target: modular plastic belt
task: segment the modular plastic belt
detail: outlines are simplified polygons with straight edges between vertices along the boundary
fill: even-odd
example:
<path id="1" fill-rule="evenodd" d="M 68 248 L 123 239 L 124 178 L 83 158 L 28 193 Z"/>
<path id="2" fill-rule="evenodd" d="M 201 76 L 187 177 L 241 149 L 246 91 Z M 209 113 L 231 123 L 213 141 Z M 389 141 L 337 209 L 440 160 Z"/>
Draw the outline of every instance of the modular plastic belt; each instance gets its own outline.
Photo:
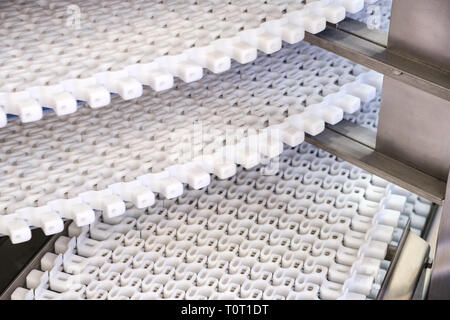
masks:
<path id="1" fill-rule="evenodd" d="M 391 14 L 392 0 L 373 0 L 371 1 L 366 1 L 364 9 L 356 13 L 347 15 L 348 17 L 367 24 L 368 29 L 382 30 L 387 32 L 389 30 Z"/>
<path id="2" fill-rule="evenodd" d="M 142 94 L 144 84 L 157 91 L 169 88 L 173 85 L 173 76 L 188 82 L 199 80 L 203 75 L 203 67 L 217 74 L 229 69 L 231 58 L 243 64 L 257 59 L 257 50 L 271 54 L 281 48 L 282 42 L 295 43 L 302 40 L 305 32 L 317 33 L 325 29 L 327 21 L 337 23 L 345 18 L 346 11 L 354 13 L 363 8 L 364 0 L 331 0 L 305 1 L 253 1 L 249 0 L 229 1 L 183 1 L 171 0 L 155 3 L 143 1 L 106 1 L 102 2 L 82 1 L 18 1 L 13 4 L 4 2 L 0 3 L 0 39 L 3 48 L 0 53 L 0 126 L 5 126 L 7 122 L 6 114 L 18 115 L 23 123 L 42 119 L 42 107 L 52 108 L 59 115 L 74 113 L 77 108 L 77 100 L 86 101 L 93 109 L 110 104 L 110 92 L 117 93 L 125 100 L 134 99 Z"/>
<path id="3" fill-rule="evenodd" d="M 260 166 L 250 170 L 239 167 L 236 175 L 226 180 L 214 179 L 206 190 L 189 190 L 177 199 L 169 200 L 157 199 L 153 208 L 141 209 L 129 205 L 125 216 L 110 218 L 98 216 L 95 224 L 79 228 L 73 222 L 69 228 L 69 237 L 62 236 L 55 242 L 55 250 L 44 255 L 39 269 L 32 270 L 26 278 L 26 288 L 16 288 L 11 299 L 240 299 L 362 299 L 375 297 L 388 267 L 385 257 L 388 244 L 396 244 L 409 218 L 417 228 L 417 221 L 426 218 L 431 204 L 402 189 L 336 158 L 326 152 L 305 143 L 297 147 L 285 150 L 276 165 Z"/>
<path id="4" fill-rule="evenodd" d="M 286 46 L 279 54 L 260 56 L 256 62 L 248 65 L 235 65 L 232 70 L 220 75 L 207 74 L 202 81 L 192 84 L 177 83 L 174 89 L 163 93 L 150 92 L 136 101 L 128 102 L 119 99 L 110 108 L 94 110 L 85 107 L 74 115 L 61 117 L 49 112 L 48 118 L 36 123 L 21 124 L 17 119 L 0 133 L 2 174 L 0 185 L 0 232 L 10 236 L 14 244 L 30 239 L 29 226 L 41 227 L 46 235 L 60 232 L 63 227 L 61 217 L 75 220 L 80 227 L 93 221 L 95 209 L 100 211 L 109 218 L 123 214 L 125 210 L 124 200 L 142 208 L 153 205 L 155 192 L 167 198 L 173 198 L 182 194 L 184 183 L 197 190 L 209 185 L 211 173 L 223 179 L 234 175 L 236 164 L 249 168 L 280 155 L 284 144 L 295 146 L 303 141 L 305 132 L 314 135 L 323 131 L 325 122 L 332 124 L 339 122 L 345 113 L 352 113 L 359 110 L 361 101 L 368 102 L 375 98 L 381 86 L 383 76 L 325 51 L 304 43 Z"/>

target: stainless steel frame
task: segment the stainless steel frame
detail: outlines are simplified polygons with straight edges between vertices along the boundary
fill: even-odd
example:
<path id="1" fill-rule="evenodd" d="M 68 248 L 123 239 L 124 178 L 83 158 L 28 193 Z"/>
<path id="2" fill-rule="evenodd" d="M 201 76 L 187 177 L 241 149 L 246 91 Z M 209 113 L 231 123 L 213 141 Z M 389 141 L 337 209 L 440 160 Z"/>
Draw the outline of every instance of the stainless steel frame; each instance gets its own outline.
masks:
<path id="1" fill-rule="evenodd" d="M 414 289 L 421 280 L 419 297 L 426 295 L 428 286 L 427 278 L 431 278 L 428 293 L 429 299 L 450 299 L 450 178 L 450 38 L 447 33 L 450 28 L 450 0 L 393 0 L 390 33 L 368 29 L 363 23 L 348 19 L 337 25 L 329 24 L 324 32 L 316 35 L 308 34 L 304 38 L 313 44 L 333 52 L 384 74 L 384 80 L 378 134 L 374 134 L 349 122 L 345 122 L 333 127 L 329 127 L 321 134 L 315 137 L 307 136 L 306 140 L 366 170 L 415 193 L 443 207 L 430 222 L 432 228 L 431 236 L 425 238 L 430 245 L 412 233 L 406 232 L 393 258 L 392 264 L 379 296 L 386 299 L 412 298 Z M 36 265 L 45 251 L 51 248 L 56 237 L 52 237 L 22 271 L 0 298 L 8 297 L 12 289 L 24 281 L 24 275 Z M 431 273 L 426 267 L 431 267 L 430 255 L 434 260 Z"/>
<path id="2" fill-rule="evenodd" d="M 409 228 L 410 222 L 408 224 L 391 260 L 391 264 L 387 272 L 377 297 L 380 300 L 402 300 L 411 299 L 414 295 L 419 279 L 423 272 L 424 267 L 428 259 L 430 248 L 429 244 L 424 240 L 414 233 L 410 232 Z"/>
<path id="3" fill-rule="evenodd" d="M 436 243 L 436 251 L 429 252 L 434 259 L 428 295 L 429 299 L 450 299 L 450 205 L 450 38 L 447 33 L 450 28 L 450 0 L 393 0 L 390 29 L 389 33 L 369 30 L 360 23 L 347 20 L 337 26 L 329 25 L 326 31 L 317 35 L 308 34 L 306 38 L 310 42 L 384 74 L 385 75 L 377 136 L 369 134 L 363 130 L 345 122 L 333 128 L 329 127 L 323 134 L 315 137 L 307 137 L 307 141 L 331 152 L 346 160 L 443 206 L 438 232 L 433 232 Z M 390 281 L 396 282 L 396 278 L 406 280 L 399 272 L 390 277 Z M 412 247 L 423 252 L 423 246 L 416 242 Z M 429 272 L 424 272 L 425 279 L 430 277 Z M 415 261 L 425 267 L 423 260 Z M 414 281 L 419 280 L 415 272 Z M 425 292 L 428 284 L 422 286 Z"/>

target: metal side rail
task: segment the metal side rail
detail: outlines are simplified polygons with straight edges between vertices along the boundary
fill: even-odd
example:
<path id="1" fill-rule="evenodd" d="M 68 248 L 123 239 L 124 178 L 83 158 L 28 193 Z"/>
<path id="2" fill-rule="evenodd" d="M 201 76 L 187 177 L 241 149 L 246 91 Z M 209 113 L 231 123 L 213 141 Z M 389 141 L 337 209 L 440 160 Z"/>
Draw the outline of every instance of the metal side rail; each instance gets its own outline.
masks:
<path id="1" fill-rule="evenodd" d="M 328 25 L 325 31 L 315 35 L 310 33 L 305 33 L 305 40 L 312 44 L 330 51 L 336 54 L 351 60 L 406 84 L 430 93 L 446 100 L 450 100 L 450 73 L 443 69 L 416 60 L 410 59 L 387 48 L 379 43 L 384 42 L 383 35 L 365 37 L 361 36 L 362 31 L 358 30 L 358 36 L 355 31 L 349 33 L 349 25 L 353 23 L 353 30 L 358 23 L 349 22 L 344 22 L 345 29 L 337 29 L 337 26 Z M 367 40 L 371 37 L 376 40 Z M 377 33 L 373 30 L 371 34 Z"/>
<path id="2" fill-rule="evenodd" d="M 4 291 L 0 293 L 0 300 L 9 300 L 15 289 L 19 287 L 25 287 L 26 279 L 27 275 L 34 269 L 40 269 L 40 260 L 46 253 L 52 250 L 57 239 L 63 235 L 67 235 L 68 227 L 71 221 L 65 221 L 64 230 L 63 232 L 47 237 L 43 236 L 43 238 L 35 237 L 33 236 L 31 241 L 21 244 L 11 244 L 7 247 L 26 256 L 31 257 L 28 262 L 29 263 L 24 264 L 16 276 L 9 279 L 14 279 L 9 284 Z M 31 244 L 22 250 L 17 250 L 20 245 L 26 245 Z M 38 229 L 34 229 L 34 231 L 39 232 L 43 235 L 42 231 Z M 1 258 L 5 257 L 2 253 Z M 17 268 L 13 269 L 17 271 Z M 3 238 L 9 240 L 7 238 Z"/>
<path id="3" fill-rule="evenodd" d="M 395 251 L 380 290 L 377 296 L 377 300 L 408 300 L 413 297 L 420 278 L 427 263 L 430 251 L 430 247 L 428 243 L 417 235 L 410 231 L 410 222 L 408 222 L 402 237 Z"/>

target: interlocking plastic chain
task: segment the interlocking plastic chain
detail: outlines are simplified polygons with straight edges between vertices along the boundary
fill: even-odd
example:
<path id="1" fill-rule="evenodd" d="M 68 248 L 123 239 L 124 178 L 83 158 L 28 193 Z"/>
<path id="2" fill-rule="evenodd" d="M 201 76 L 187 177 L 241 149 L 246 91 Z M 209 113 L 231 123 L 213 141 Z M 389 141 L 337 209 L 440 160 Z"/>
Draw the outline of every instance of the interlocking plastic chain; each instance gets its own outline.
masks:
<path id="1" fill-rule="evenodd" d="M 61 231 L 63 218 L 75 219 L 80 226 L 93 221 L 94 209 L 111 218 L 125 213 L 125 201 L 140 207 L 152 206 L 156 194 L 171 199 L 183 193 L 183 184 L 198 190 L 210 184 L 210 174 L 225 179 L 235 174 L 237 164 L 249 168 L 281 154 L 284 144 L 295 146 L 303 141 L 305 132 L 314 135 L 324 130 L 325 123 L 334 124 L 340 121 L 344 114 L 350 114 L 360 109 L 361 102 L 369 103 L 381 88 L 382 76 L 318 48 L 304 43 L 286 46 L 282 51 L 269 56 L 263 54 L 254 63 L 246 65 L 235 64 L 232 69 L 220 75 L 209 73 L 199 82 L 188 84 L 177 81 L 174 90 L 158 93 L 152 91 L 133 102 L 116 99 L 109 109 L 82 108 L 75 114 L 61 118 L 50 112 L 41 122 L 22 124 L 16 119 L 0 132 L 0 162 L 3 170 L 0 187 L 0 233 L 9 235 L 14 243 L 26 241 L 31 235 L 28 226 L 41 227 L 47 235 Z"/>
<path id="2" fill-rule="evenodd" d="M 0 39 L 4 49 L 0 54 L 0 126 L 6 125 L 6 114 L 17 115 L 23 123 L 40 120 L 43 114 L 42 107 L 51 108 L 59 115 L 71 114 L 77 110 L 77 100 L 84 101 L 94 109 L 110 104 L 110 92 L 117 94 L 126 100 L 134 99 L 142 95 L 144 85 L 158 91 L 170 88 L 173 84 L 173 76 L 189 82 L 201 79 L 205 68 L 216 74 L 229 70 L 231 58 L 241 63 L 249 63 L 257 58 L 257 50 L 269 54 L 281 50 L 282 42 L 295 43 L 303 39 L 305 31 L 316 33 L 325 29 L 327 22 L 337 23 L 345 18 L 346 12 L 356 13 L 363 8 L 364 0 L 279 1 L 275 0 L 263 1 L 192 1 L 176 0 L 162 1 L 157 4 L 141 0 L 132 2 L 114 1 L 93 2 L 80 0 L 51 2 L 43 1 L 17 1 L 13 3 L 0 3 L 1 13 Z"/>
<path id="3" fill-rule="evenodd" d="M 239 167 L 236 175 L 226 180 L 214 179 L 205 190 L 188 190 L 180 197 L 170 200 L 157 199 L 153 207 L 143 210 L 130 205 L 125 215 L 111 218 L 97 215 L 95 224 L 78 228 L 74 222 L 69 227 L 68 236 L 62 236 L 56 241 L 54 251 L 44 254 L 39 267 L 28 274 L 25 287 L 16 289 L 12 299 L 298 299 L 370 299 L 375 297 L 389 265 L 384 259 L 388 243 L 398 243 L 411 212 L 415 211 L 415 218 L 410 216 L 413 226 L 418 227 L 417 216 L 425 219 L 431 204 L 402 189 L 336 158 L 330 154 L 305 143 L 297 147 L 285 150 L 279 158 L 279 167 L 274 176 L 262 175 L 267 165 L 248 170 Z"/>

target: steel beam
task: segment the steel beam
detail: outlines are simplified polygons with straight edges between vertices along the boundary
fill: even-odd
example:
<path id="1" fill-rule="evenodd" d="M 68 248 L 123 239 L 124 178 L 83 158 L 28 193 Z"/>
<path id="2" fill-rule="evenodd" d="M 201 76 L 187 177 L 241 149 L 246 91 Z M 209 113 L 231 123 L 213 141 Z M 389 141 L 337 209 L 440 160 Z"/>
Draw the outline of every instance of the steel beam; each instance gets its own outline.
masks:
<path id="1" fill-rule="evenodd" d="M 423 62 L 407 58 L 378 44 L 366 40 L 360 37 L 334 27 L 328 26 L 323 32 L 314 35 L 307 33 L 304 39 L 312 44 L 328 50 L 390 77 L 406 84 L 422 90 L 445 100 L 450 100 L 450 72 L 447 70 L 423 63 Z"/>
<path id="2" fill-rule="evenodd" d="M 316 136 L 306 135 L 305 141 L 325 150 L 369 172 L 398 185 L 416 194 L 437 204 L 442 204 L 445 196 L 446 183 L 443 181 L 387 156 L 352 138 L 350 132 L 349 136 L 341 134 L 345 124 L 342 124 L 340 129 L 341 133 L 335 131 L 331 128 L 327 127 L 324 132 Z"/>

